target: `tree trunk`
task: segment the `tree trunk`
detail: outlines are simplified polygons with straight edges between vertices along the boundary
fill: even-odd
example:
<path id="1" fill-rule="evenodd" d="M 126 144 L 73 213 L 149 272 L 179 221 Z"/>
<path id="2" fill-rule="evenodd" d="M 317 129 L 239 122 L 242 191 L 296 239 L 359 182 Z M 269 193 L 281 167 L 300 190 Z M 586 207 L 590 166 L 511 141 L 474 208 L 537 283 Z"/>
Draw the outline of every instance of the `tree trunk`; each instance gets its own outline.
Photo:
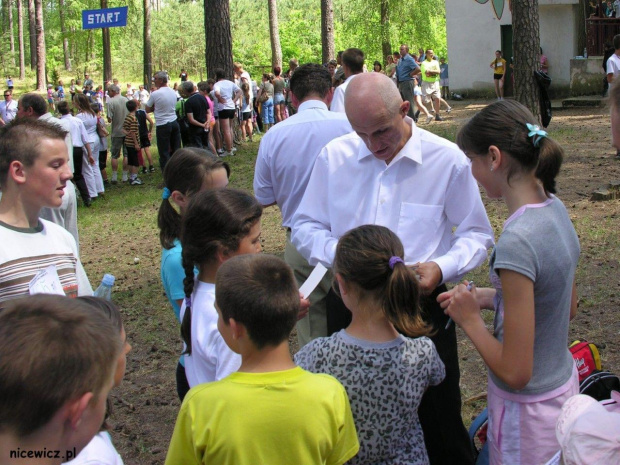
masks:
<path id="1" fill-rule="evenodd" d="M 17 0 L 18 24 L 18 35 L 19 57 L 19 79 L 21 80 L 25 79 L 25 58 L 23 26 L 23 0 Z"/>
<path id="2" fill-rule="evenodd" d="M 326 63 L 335 58 L 334 31 L 333 8 L 333 0 L 321 0 L 321 30 L 322 52 L 322 62 Z"/>
<path id="3" fill-rule="evenodd" d="M 381 9 L 380 13 L 381 29 L 382 55 L 382 61 L 387 65 L 386 57 L 392 54 L 392 49 L 390 39 L 390 17 L 389 0 L 381 0 Z"/>
<path id="4" fill-rule="evenodd" d="M 8 23 L 10 46 L 10 54 L 11 66 L 14 68 L 16 64 L 15 61 L 15 47 L 14 34 L 13 11 L 13 0 L 7 0 L 8 19 Z"/>
<path id="5" fill-rule="evenodd" d="M 143 0 L 144 15 L 143 32 L 143 82 L 146 89 L 149 89 L 152 77 L 152 58 L 151 35 L 151 15 L 150 0 Z"/>
<path id="6" fill-rule="evenodd" d="M 110 32 L 109 28 L 102 28 L 102 36 L 103 58 L 103 83 L 104 87 L 107 82 L 112 80 L 112 70 L 111 53 L 110 36 Z M 104 9 L 108 7 L 107 0 L 100 0 L 100 8 Z"/>
<path id="7" fill-rule="evenodd" d="M 43 9 L 42 0 L 35 0 L 35 14 L 36 36 L 36 53 L 37 61 L 36 65 L 37 85 L 37 92 L 44 92 L 46 89 L 46 49 L 44 32 L 43 13 Z"/>
<path id="8" fill-rule="evenodd" d="M 528 107 L 536 117 L 540 117 L 539 89 L 533 73 L 537 70 L 540 44 L 539 29 L 538 0 L 513 0 L 512 7 L 513 40 L 514 60 L 515 94 L 516 100 Z"/>
<path id="9" fill-rule="evenodd" d="M 227 79 L 233 80 L 232 41 L 230 19 L 229 0 L 204 0 L 204 8 L 205 12 L 204 17 L 206 46 L 205 51 L 205 56 L 207 72 L 209 77 L 214 77 L 214 71 L 217 67 L 223 69 Z"/>
<path id="10" fill-rule="evenodd" d="M 63 42 L 64 66 L 66 71 L 71 71 L 71 61 L 69 51 L 69 46 L 66 28 L 65 25 L 65 0 L 59 0 L 59 11 L 60 25 Z"/>
<path id="11" fill-rule="evenodd" d="M 272 56 L 272 67 L 282 67 L 282 54 L 279 36 L 277 8 L 277 4 L 276 0 L 268 0 L 269 20 L 270 37 Z"/>
<path id="12" fill-rule="evenodd" d="M 35 17 L 35 13 L 34 0 L 28 0 L 29 31 L 30 55 L 30 66 L 32 71 L 36 68 L 37 60 L 37 43 Z"/>

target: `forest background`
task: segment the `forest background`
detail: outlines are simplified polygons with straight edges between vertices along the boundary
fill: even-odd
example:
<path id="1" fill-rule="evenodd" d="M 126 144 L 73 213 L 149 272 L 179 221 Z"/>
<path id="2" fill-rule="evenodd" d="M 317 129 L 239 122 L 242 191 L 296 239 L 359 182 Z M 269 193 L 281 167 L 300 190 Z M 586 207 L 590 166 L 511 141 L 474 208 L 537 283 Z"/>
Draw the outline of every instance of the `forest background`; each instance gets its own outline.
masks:
<path id="1" fill-rule="evenodd" d="M 96 84 L 102 84 L 103 60 L 102 29 L 82 30 L 81 10 L 128 5 L 127 27 L 109 28 L 112 74 L 122 82 L 140 83 L 143 79 L 143 60 L 145 7 L 150 9 L 153 71 L 166 69 L 174 78 L 184 67 L 194 81 L 206 79 L 205 50 L 205 8 L 202 2 L 171 0 L 130 0 L 126 2 L 99 0 L 48 0 L 41 3 L 44 27 L 47 82 L 69 77 L 81 78 L 84 71 L 89 71 Z M 445 4 L 434 0 L 332 0 L 335 51 L 357 46 L 365 52 L 368 68 L 376 60 L 385 63 L 385 42 L 390 43 L 393 52 L 403 42 L 415 50 L 420 47 L 433 49 L 440 56 L 446 56 Z M 234 60 L 242 62 L 254 78 L 271 68 L 272 59 L 270 39 L 268 0 L 230 0 L 230 17 Z M 319 0 L 277 0 L 278 28 L 285 70 L 289 59 L 296 58 L 301 62 L 321 62 L 321 5 Z M 36 32 L 34 28 L 35 0 L 0 0 L 2 32 L 0 47 L 0 65 L 3 75 L 19 76 L 19 33 L 18 22 L 20 10 L 23 16 L 23 35 L 26 76 L 33 77 L 36 64 Z M 35 45 L 29 46 L 32 35 Z"/>

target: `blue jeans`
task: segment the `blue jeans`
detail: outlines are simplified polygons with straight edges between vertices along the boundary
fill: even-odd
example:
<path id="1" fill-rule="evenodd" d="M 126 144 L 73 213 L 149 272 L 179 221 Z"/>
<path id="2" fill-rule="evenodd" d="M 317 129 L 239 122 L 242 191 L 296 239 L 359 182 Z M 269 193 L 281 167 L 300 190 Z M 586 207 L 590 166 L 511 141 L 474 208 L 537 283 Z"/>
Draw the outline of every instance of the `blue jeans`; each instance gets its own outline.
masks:
<path id="1" fill-rule="evenodd" d="M 275 124 L 274 107 L 273 98 L 270 97 L 267 101 L 263 102 L 262 107 L 262 118 L 263 124 Z"/>
<path id="2" fill-rule="evenodd" d="M 173 153 L 181 147 L 181 142 L 180 129 L 178 123 L 175 121 L 161 125 L 156 126 L 156 134 L 158 151 L 159 153 L 160 167 L 162 171 Z"/>

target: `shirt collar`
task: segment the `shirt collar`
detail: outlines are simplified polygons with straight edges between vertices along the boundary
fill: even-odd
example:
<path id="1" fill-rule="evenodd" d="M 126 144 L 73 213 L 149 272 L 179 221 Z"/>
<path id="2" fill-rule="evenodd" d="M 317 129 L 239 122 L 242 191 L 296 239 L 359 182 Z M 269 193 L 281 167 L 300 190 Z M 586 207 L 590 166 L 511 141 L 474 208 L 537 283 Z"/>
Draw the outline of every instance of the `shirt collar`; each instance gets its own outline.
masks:
<path id="1" fill-rule="evenodd" d="M 323 110 L 328 111 L 328 108 L 326 104 L 322 101 L 317 99 L 310 99 L 305 101 L 300 104 L 297 111 L 300 112 L 307 110 L 314 109 L 319 109 Z"/>
<path id="2" fill-rule="evenodd" d="M 421 133 L 410 117 L 406 116 L 405 121 L 412 126 L 412 135 L 400 151 L 394 158 L 390 164 L 385 166 L 390 166 L 402 159 L 405 158 L 409 159 L 418 164 L 422 164 L 421 141 L 420 139 Z M 370 156 L 374 158 L 374 156 L 364 143 L 362 142 L 358 151 L 358 162 Z"/>

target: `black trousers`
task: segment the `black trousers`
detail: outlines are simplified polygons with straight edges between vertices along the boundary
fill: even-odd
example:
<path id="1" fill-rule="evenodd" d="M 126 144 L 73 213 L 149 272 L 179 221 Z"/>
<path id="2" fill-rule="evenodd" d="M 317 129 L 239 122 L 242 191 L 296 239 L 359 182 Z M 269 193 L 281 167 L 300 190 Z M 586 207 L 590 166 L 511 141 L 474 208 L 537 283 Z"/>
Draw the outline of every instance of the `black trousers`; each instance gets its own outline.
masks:
<path id="1" fill-rule="evenodd" d="M 88 191 L 86 183 L 82 173 L 84 151 L 84 147 L 77 147 L 73 146 L 73 163 L 74 165 L 73 180 L 84 202 L 90 202 L 90 195 Z"/>
<path id="2" fill-rule="evenodd" d="M 459 384 L 460 377 L 455 324 L 451 325 L 449 329 L 445 330 L 448 319 L 436 301 L 436 297 L 447 290 L 446 285 L 441 285 L 432 294 L 421 299 L 421 305 L 425 321 L 431 323 L 436 332 L 431 338 L 446 369 L 446 377 L 440 385 L 430 387 L 423 396 L 418 412 L 425 439 L 425 443 L 431 465 L 474 465 L 474 459 L 469 437 L 461 416 L 461 396 Z M 328 331 L 330 335 L 348 326 L 351 321 L 351 314 L 337 294 L 331 289 L 326 299 Z"/>
<path id="3" fill-rule="evenodd" d="M 156 126 L 157 145 L 159 154 L 160 166 L 162 172 L 167 162 L 175 151 L 181 148 L 181 138 L 180 129 L 176 120 L 162 125 Z"/>

